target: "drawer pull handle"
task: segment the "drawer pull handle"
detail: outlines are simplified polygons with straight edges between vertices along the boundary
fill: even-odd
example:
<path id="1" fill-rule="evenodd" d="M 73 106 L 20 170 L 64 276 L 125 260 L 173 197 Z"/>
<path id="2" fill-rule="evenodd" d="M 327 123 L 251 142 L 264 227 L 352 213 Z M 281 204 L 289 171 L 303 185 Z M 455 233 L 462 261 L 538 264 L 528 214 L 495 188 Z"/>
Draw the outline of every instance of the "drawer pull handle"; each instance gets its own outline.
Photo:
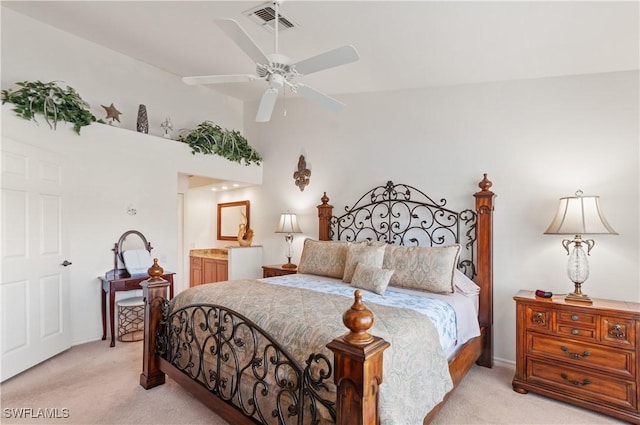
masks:
<path id="1" fill-rule="evenodd" d="M 573 321 L 577 321 L 579 318 L 580 317 L 576 314 L 573 314 L 571 317 L 571 318 Z"/>
<path id="2" fill-rule="evenodd" d="M 625 338 L 625 333 L 621 326 L 622 325 L 616 324 L 609 329 L 609 334 L 615 338 L 621 339 Z"/>
<path id="3" fill-rule="evenodd" d="M 584 351 L 582 354 L 578 353 L 571 352 L 566 346 L 560 346 L 561 350 L 571 357 L 574 358 L 581 358 L 590 356 L 592 354 L 588 351 Z"/>
<path id="4" fill-rule="evenodd" d="M 568 375 L 564 373 L 562 373 L 561 376 L 563 379 L 574 385 L 579 386 L 585 386 L 591 384 L 591 382 L 589 379 L 585 379 L 581 382 L 576 380 L 569 379 Z"/>
<path id="5" fill-rule="evenodd" d="M 537 324 L 544 324 L 545 322 L 544 318 L 542 313 L 538 312 L 533 316 L 532 321 Z"/>
<path id="6" fill-rule="evenodd" d="M 572 335 L 577 335 L 579 334 L 579 330 L 577 329 L 572 329 L 571 331 Z"/>

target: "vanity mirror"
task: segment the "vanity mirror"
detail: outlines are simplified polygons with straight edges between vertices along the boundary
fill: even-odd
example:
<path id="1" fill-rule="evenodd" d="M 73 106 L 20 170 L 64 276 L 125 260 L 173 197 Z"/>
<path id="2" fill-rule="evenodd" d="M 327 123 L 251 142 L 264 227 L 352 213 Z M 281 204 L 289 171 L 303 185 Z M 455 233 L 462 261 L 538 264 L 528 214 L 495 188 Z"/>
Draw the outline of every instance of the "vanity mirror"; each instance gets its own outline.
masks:
<path id="1" fill-rule="evenodd" d="M 244 223 L 248 228 L 250 224 L 250 203 L 249 199 L 244 201 L 240 201 L 217 204 L 217 240 L 228 240 L 237 241 L 240 225 Z"/>

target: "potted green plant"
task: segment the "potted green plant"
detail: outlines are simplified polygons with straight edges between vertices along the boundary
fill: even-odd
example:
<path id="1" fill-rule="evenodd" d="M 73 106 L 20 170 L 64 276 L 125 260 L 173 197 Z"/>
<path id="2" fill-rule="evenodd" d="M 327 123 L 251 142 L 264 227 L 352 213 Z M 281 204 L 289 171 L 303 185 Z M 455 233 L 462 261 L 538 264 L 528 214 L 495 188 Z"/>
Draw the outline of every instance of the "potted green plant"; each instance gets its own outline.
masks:
<path id="1" fill-rule="evenodd" d="M 96 117 L 89 111 L 89 104 L 82 99 L 76 90 L 69 86 L 63 89 L 55 81 L 47 83 L 39 81 L 23 81 L 15 84 L 21 88 L 14 90 L 10 89 L 1 91 L 2 104 L 8 102 L 14 104 L 13 110 L 20 117 L 37 122 L 35 117 L 37 113 L 42 114 L 50 128 L 56 129 L 58 121 L 65 121 L 73 124 L 74 131 L 79 135 L 81 127 L 88 125 L 96 121 Z"/>
<path id="2" fill-rule="evenodd" d="M 249 145 L 247 141 L 238 131 L 223 129 L 218 125 L 210 121 L 204 121 L 198 125 L 195 129 L 183 130 L 178 137 L 178 141 L 188 144 L 192 148 L 192 153 L 215 154 L 222 156 L 232 161 L 243 163 L 248 166 L 252 163 L 260 164 L 262 159 L 259 153 Z"/>

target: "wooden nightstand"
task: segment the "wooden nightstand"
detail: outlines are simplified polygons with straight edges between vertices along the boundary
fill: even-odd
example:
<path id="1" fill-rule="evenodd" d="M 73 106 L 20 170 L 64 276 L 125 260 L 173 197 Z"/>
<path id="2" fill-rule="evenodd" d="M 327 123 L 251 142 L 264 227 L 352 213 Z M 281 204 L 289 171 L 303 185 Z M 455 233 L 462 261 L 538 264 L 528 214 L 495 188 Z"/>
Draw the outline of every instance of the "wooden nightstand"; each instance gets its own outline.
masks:
<path id="1" fill-rule="evenodd" d="M 513 298 L 516 302 L 516 373 L 512 384 L 515 391 L 524 394 L 530 391 L 619 418 L 636 424 L 640 424 L 640 330 L 640 304 L 636 303 L 598 299 L 593 299 L 593 305 L 565 301 L 563 296 L 546 299 L 536 297 L 533 291 L 521 291 Z"/>
<path id="2" fill-rule="evenodd" d="M 282 265 L 270 265 L 268 266 L 262 266 L 263 272 L 263 278 L 295 274 L 297 273 L 297 269 L 283 268 Z"/>

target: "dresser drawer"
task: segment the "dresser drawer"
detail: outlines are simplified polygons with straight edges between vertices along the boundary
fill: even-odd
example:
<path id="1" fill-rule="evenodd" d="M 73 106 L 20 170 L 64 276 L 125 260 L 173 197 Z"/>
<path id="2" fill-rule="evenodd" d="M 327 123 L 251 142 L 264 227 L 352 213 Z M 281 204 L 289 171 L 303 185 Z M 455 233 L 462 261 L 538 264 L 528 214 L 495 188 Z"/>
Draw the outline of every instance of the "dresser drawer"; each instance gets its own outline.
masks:
<path id="1" fill-rule="evenodd" d="M 626 380 L 609 376 L 585 369 L 574 368 L 559 362 L 554 364 L 531 358 L 527 358 L 526 381 L 551 388 L 561 393 L 565 393 L 597 404 L 613 406 L 627 410 L 636 410 L 636 385 L 634 381 Z"/>
<path id="2" fill-rule="evenodd" d="M 560 335 L 571 337 L 576 337 L 583 338 L 591 340 L 596 341 L 597 338 L 596 333 L 596 329 L 583 328 L 575 326 L 565 325 L 558 325 L 557 332 Z"/>
<path id="3" fill-rule="evenodd" d="M 608 316 L 603 316 L 601 319 L 601 341 L 606 344 L 630 348 L 635 347 L 635 321 Z"/>
<path id="4" fill-rule="evenodd" d="M 596 369 L 606 373 L 612 373 L 624 378 L 634 378 L 636 373 L 635 360 L 635 352 L 584 343 L 533 333 L 528 333 L 527 338 L 527 353 L 531 355 L 535 355 L 542 358 L 555 359 L 580 367 L 584 367 Z"/>
<path id="5" fill-rule="evenodd" d="M 571 326 L 577 326 L 589 328 L 595 330 L 597 323 L 597 315 L 593 314 L 580 312 L 570 311 L 558 311 L 557 318 L 558 324 L 565 324 Z"/>
<path id="6" fill-rule="evenodd" d="M 549 310 L 527 305 L 525 314 L 526 316 L 525 320 L 525 324 L 528 329 L 551 331 L 552 329 L 552 320 L 553 314 L 551 310 Z"/>

